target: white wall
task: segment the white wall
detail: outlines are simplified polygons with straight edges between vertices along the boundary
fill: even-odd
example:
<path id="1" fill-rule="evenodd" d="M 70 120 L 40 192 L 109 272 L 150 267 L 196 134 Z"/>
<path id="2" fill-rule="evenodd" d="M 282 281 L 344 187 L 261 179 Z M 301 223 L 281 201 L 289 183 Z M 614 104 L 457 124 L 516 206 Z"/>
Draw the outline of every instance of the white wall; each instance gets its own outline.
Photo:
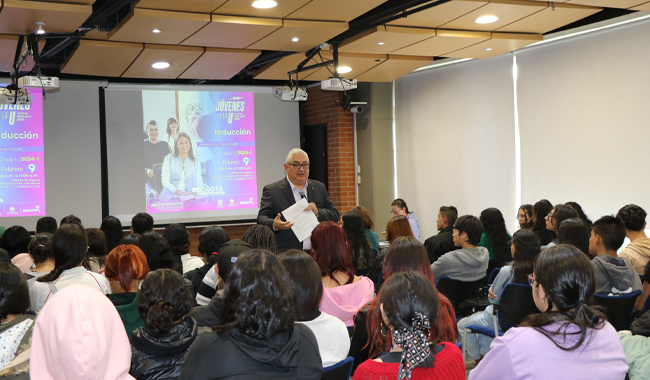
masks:
<path id="1" fill-rule="evenodd" d="M 396 81 L 395 96 L 396 103 L 397 185 L 398 196 L 404 199 L 420 221 L 421 241 L 437 233 L 435 223 L 440 205 L 455 205 L 461 215 L 469 214 L 478 215 L 484 208 L 495 207 L 502 211 L 507 222 L 513 220 L 516 210 L 514 203 L 515 192 L 514 155 L 514 117 L 512 69 L 512 57 L 508 55 L 484 61 L 475 61 L 439 69 L 412 74 Z"/>

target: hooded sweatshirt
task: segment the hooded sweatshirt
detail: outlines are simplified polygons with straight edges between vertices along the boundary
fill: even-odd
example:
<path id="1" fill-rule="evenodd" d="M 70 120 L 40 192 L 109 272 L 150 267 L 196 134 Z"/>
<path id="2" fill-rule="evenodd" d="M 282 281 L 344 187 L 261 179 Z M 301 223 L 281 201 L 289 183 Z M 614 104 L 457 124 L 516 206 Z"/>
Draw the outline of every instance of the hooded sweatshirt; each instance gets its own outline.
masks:
<path id="1" fill-rule="evenodd" d="M 479 280 L 485 277 L 489 261 L 489 251 L 484 247 L 474 247 L 472 248 L 460 249 L 446 253 L 431 265 L 431 269 L 436 280 L 444 276 L 456 280 L 468 282 Z"/>
<path id="2" fill-rule="evenodd" d="M 32 380 L 68 380 L 73 379 L 96 380 L 119 380 L 134 379 L 128 373 L 131 360 L 131 350 L 124 326 L 115 308 L 109 299 L 98 290 L 83 284 L 72 284 L 54 294 L 43 308 L 35 323 L 32 339 L 30 366 L 30 375 Z"/>
<path id="3" fill-rule="evenodd" d="M 608 295 L 619 295 L 634 292 L 642 289 L 642 285 L 639 277 L 634 269 L 626 259 L 618 257 L 617 258 L 607 255 L 599 255 L 592 260 L 592 264 L 594 268 L 596 283 L 596 289 L 595 294 Z"/>
<path id="4" fill-rule="evenodd" d="M 188 352 L 180 374 L 180 380 L 206 380 L 227 378 L 232 380 L 245 379 L 263 379 L 268 380 L 281 379 L 320 380 L 323 372 L 321 360 L 316 339 L 309 327 L 296 323 L 293 327 L 277 333 L 273 337 L 263 340 L 254 338 L 240 332 L 236 327 L 226 333 L 220 334 L 213 332 L 201 334 L 190 348 Z"/>
<path id="5" fill-rule="evenodd" d="M 645 271 L 645 267 L 650 260 L 650 238 L 639 238 L 630 243 L 620 254 L 619 256 L 628 260 L 635 270 L 638 275 L 644 275 Z"/>
<path id="6" fill-rule="evenodd" d="M 132 334 L 136 329 L 145 325 L 145 323 L 138 310 L 138 304 L 140 292 L 135 293 L 129 292 L 110 294 L 107 296 L 115 306 L 124 324 L 127 333 L 130 339 Z"/>
<path id="7" fill-rule="evenodd" d="M 359 310 L 373 299 L 374 295 L 374 283 L 368 277 L 360 276 L 356 283 L 342 285 L 333 288 L 323 287 L 323 295 L 319 309 L 323 312 L 341 319 L 347 327 L 353 327 L 354 323 L 353 319 Z"/>

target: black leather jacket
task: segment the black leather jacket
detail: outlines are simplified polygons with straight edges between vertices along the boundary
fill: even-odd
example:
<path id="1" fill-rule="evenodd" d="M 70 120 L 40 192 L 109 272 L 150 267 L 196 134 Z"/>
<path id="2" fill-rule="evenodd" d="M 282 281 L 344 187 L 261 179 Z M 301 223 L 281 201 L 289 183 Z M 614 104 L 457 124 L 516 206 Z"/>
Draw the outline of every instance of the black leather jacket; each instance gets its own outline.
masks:
<path id="1" fill-rule="evenodd" d="M 130 374 L 139 380 L 155 380 L 178 379 L 180 374 L 181 367 L 187 350 L 196 338 L 198 326 L 194 319 L 187 316 L 183 321 L 177 324 L 167 332 L 161 335 L 156 335 L 144 325 L 133 332 L 131 340 L 132 356 Z"/>
<path id="2" fill-rule="evenodd" d="M 437 261 L 441 256 L 450 251 L 458 249 L 458 248 L 454 246 L 453 239 L 453 226 L 448 226 L 439 231 L 439 233 L 425 240 L 424 245 L 428 255 L 430 263 Z"/>

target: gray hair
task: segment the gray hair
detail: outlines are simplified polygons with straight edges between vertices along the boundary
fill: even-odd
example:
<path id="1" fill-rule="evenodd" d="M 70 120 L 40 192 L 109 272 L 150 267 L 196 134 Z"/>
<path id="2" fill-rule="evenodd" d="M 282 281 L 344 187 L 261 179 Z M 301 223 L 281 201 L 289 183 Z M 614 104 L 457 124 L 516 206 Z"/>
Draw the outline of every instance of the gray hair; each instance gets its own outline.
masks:
<path id="1" fill-rule="evenodd" d="M 288 154 L 285 161 L 286 163 L 290 163 L 292 161 L 290 161 L 293 156 L 298 153 L 303 153 L 306 157 L 307 155 L 307 160 L 309 163 L 309 158 L 307 153 L 303 150 L 299 148 L 293 148 Z"/>

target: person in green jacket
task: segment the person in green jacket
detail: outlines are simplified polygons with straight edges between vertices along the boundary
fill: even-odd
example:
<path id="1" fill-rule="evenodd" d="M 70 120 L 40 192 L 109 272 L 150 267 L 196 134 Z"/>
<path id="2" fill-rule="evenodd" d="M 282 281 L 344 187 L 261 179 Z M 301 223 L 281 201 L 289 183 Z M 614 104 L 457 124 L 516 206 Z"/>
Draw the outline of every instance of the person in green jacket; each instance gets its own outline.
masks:
<path id="1" fill-rule="evenodd" d="M 505 260 L 511 260 L 510 242 L 512 237 L 507 231 L 504 218 L 500 210 L 493 208 L 489 208 L 482 211 L 479 218 L 483 225 L 485 230 L 481 237 L 478 247 L 484 247 L 488 250 L 490 260 L 504 261 Z"/>
<path id="2" fill-rule="evenodd" d="M 110 253 L 106 259 L 105 268 L 105 274 L 111 286 L 112 294 L 106 295 L 114 304 L 124 324 L 127 333 L 130 339 L 133 331 L 140 327 L 146 325 L 138 310 L 139 292 L 139 287 L 141 282 L 149 273 L 149 268 L 146 257 L 139 247 L 132 245 L 123 245 L 118 246 Z"/>

